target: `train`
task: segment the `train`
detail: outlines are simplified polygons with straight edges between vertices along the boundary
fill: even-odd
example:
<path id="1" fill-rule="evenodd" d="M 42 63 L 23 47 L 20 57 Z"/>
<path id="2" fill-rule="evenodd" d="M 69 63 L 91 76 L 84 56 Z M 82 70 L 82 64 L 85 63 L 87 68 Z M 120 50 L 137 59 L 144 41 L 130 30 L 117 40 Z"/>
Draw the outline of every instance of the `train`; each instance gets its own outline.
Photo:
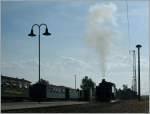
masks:
<path id="1" fill-rule="evenodd" d="M 69 88 L 69 87 L 62 86 L 58 86 L 49 84 L 46 85 L 41 83 L 32 84 L 31 86 L 31 82 L 24 79 L 20 79 L 6 76 L 1 76 L 1 96 L 2 102 L 5 101 L 15 101 L 30 100 L 34 101 L 35 100 L 42 100 L 40 101 L 49 100 L 79 100 L 80 98 L 81 90 Z"/>
<path id="2" fill-rule="evenodd" d="M 2 102 L 9 101 L 21 101 L 25 100 L 32 101 L 42 101 L 61 100 L 79 100 L 88 101 L 90 100 L 90 96 L 89 91 L 85 91 L 77 89 L 73 89 L 69 87 L 62 86 L 58 86 L 50 84 L 36 83 L 31 85 L 31 82 L 27 80 L 23 79 L 14 78 L 5 76 L 1 76 L 1 100 Z M 113 98 L 114 100 L 116 96 L 116 91 L 115 84 L 104 80 L 102 80 L 102 82 L 96 87 L 96 91 L 91 94 L 93 94 L 92 97 L 96 98 L 96 101 L 110 102 Z"/>

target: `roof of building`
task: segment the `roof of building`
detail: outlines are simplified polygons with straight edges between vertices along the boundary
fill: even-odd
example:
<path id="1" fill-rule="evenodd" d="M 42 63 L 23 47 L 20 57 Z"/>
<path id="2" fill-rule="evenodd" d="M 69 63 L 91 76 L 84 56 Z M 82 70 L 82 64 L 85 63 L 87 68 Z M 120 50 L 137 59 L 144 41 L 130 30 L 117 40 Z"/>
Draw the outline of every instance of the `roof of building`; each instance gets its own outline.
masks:
<path id="1" fill-rule="evenodd" d="M 76 90 L 70 87 L 59 85 L 48 84 L 50 85 L 48 86 L 53 86 L 61 88 L 66 88 L 74 90 Z"/>
<path id="2" fill-rule="evenodd" d="M 18 81 L 32 83 L 30 81 L 26 80 L 23 78 L 21 79 L 12 77 L 1 75 L 1 79 L 4 78 L 2 79 L 6 78 L 4 79 L 14 80 Z"/>
<path id="3" fill-rule="evenodd" d="M 68 87 L 60 85 L 48 84 L 45 86 L 52 87 L 65 89 L 68 88 L 68 89 L 77 90 L 69 87 Z M 34 83 L 36 84 L 32 84 L 35 85 L 39 83 Z"/>

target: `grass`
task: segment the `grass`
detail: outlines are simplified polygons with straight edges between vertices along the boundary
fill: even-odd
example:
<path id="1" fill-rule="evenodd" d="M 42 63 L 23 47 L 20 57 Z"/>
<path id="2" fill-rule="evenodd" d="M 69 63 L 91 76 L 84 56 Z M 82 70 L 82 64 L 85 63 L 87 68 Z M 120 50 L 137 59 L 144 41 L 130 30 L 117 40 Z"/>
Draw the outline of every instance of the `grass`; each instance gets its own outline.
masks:
<path id="1" fill-rule="evenodd" d="M 1 112 L 10 113 L 41 113 L 148 113 L 149 111 L 149 101 L 147 100 L 141 100 L 140 102 L 136 100 L 127 100 L 125 101 L 121 101 L 114 103 L 93 103 L 78 105 L 63 106 L 51 107 L 38 108 L 26 109 L 11 110 L 3 111 Z"/>

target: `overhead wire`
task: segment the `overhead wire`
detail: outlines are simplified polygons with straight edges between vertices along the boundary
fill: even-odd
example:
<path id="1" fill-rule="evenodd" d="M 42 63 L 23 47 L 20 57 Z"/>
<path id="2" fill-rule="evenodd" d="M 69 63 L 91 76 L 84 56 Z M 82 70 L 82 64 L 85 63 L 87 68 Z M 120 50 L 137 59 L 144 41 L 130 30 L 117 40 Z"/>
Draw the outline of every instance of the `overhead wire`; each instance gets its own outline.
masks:
<path id="1" fill-rule="evenodd" d="M 126 12 L 127 26 L 127 31 L 128 37 L 127 35 L 128 39 L 128 44 L 129 54 L 129 60 L 131 63 L 132 59 L 132 56 L 131 58 L 130 54 L 132 54 L 131 43 L 130 30 L 130 26 L 129 15 L 129 11 L 128 0 L 125 0 L 126 6 Z"/>
<path id="2" fill-rule="evenodd" d="M 127 31 L 128 37 L 128 41 L 129 45 L 128 43 L 129 52 L 130 54 L 131 47 L 131 43 L 130 30 L 130 26 L 129 15 L 128 11 L 129 12 L 128 2 L 129 1 L 125 0 L 126 6 L 126 12 L 127 26 Z"/>
<path id="3" fill-rule="evenodd" d="M 128 32 L 127 30 L 128 37 L 128 41 L 129 45 L 128 44 L 129 52 L 129 60 L 132 61 L 132 59 L 133 59 L 133 76 L 136 74 L 134 74 L 135 72 L 135 67 L 136 67 L 134 63 L 134 58 L 133 58 L 131 58 L 130 54 L 132 54 L 132 57 L 134 53 L 132 52 L 135 50 L 131 49 L 131 38 L 130 29 L 131 31 L 130 24 L 129 15 L 129 11 L 128 0 L 125 0 L 126 4 L 126 10 L 127 14 L 126 12 L 127 22 L 127 28 Z M 132 87 L 135 87 L 134 86 L 134 77 L 131 78 L 133 78 L 133 79 L 131 83 L 132 83 Z M 133 42 L 135 43 L 135 41 Z M 135 45 L 136 44 L 134 44 L 134 45 Z M 132 88 L 132 89 L 133 89 L 134 88 Z"/>

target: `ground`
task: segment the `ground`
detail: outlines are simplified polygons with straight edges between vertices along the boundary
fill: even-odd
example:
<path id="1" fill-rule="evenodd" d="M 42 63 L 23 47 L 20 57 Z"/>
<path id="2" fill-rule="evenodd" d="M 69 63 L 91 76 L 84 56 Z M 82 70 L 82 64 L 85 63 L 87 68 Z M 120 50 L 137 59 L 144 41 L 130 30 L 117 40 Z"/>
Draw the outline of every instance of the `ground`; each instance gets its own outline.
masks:
<path id="1" fill-rule="evenodd" d="M 25 113 L 37 113 L 35 112 L 42 113 L 123 113 L 148 113 L 149 111 L 149 101 L 147 100 L 143 100 L 139 102 L 140 101 L 134 100 L 128 100 L 124 101 L 120 101 L 113 103 L 92 103 L 76 105 L 63 106 L 47 107 L 40 108 L 26 109 L 19 109 L 3 111 L 2 109 L 2 112 L 11 112 L 16 113 L 14 112 Z"/>

